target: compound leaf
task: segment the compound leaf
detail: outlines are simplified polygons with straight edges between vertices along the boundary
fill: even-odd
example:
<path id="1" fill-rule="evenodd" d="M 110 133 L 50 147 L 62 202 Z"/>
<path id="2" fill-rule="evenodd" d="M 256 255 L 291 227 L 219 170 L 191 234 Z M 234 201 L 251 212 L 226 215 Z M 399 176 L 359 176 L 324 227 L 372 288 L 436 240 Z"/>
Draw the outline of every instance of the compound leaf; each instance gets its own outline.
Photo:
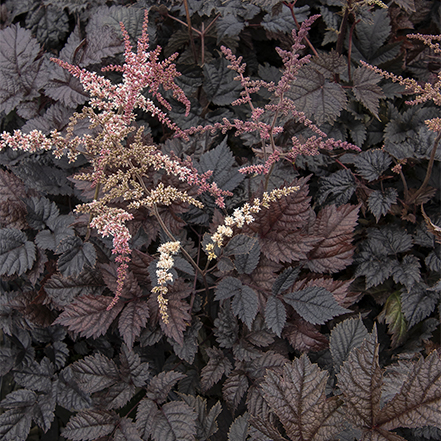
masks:
<path id="1" fill-rule="evenodd" d="M 26 235 L 19 230 L 10 228 L 0 229 L 0 275 L 5 275 L 9 276 L 15 274 L 19 276 L 32 268 L 36 258 L 36 248 L 33 242 L 28 241 Z"/>
<path id="2" fill-rule="evenodd" d="M 329 291 L 321 287 L 307 287 L 305 289 L 290 293 L 284 295 L 285 302 L 292 306 L 301 317 L 312 324 L 322 324 L 336 316 L 349 312 L 349 310 L 340 306 Z"/>

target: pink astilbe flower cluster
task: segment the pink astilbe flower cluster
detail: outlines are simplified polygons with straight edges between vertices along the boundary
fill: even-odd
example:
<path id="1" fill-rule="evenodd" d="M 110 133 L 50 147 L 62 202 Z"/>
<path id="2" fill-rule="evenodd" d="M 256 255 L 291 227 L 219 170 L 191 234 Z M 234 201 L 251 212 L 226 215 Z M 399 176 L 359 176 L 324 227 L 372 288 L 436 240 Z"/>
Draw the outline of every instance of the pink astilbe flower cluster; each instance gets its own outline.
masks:
<path id="1" fill-rule="evenodd" d="M 289 51 L 275 48 L 282 59 L 284 66 L 283 75 L 277 84 L 260 80 L 253 80 L 245 76 L 246 64 L 242 62 L 242 57 L 236 57 L 231 50 L 222 46 L 221 50 L 226 58 L 230 63 L 228 67 L 238 74 L 234 79 L 240 82 L 242 87 L 241 98 L 234 101 L 231 105 L 239 105 L 248 104 L 251 110 L 251 119 L 247 121 L 236 119 L 230 121 L 225 118 L 221 122 L 210 125 L 194 127 L 186 130 L 186 134 L 209 131 L 213 133 L 218 130 L 225 134 L 229 130 L 235 130 L 236 136 L 246 133 L 258 132 L 263 144 L 269 144 L 270 155 L 265 159 L 265 163 L 241 168 L 239 172 L 248 173 L 268 174 L 275 162 L 283 158 L 293 161 L 300 154 L 316 155 L 322 149 L 342 148 L 360 150 L 357 146 L 346 142 L 343 143 L 330 138 L 323 142 L 327 135 L 308 119 L 304 113 L 297 110 L 293 101 L 286 96 L 291 84 L 295 80 L 299 69 L 310 61 L 310 55 L 300 56 L 299 51 L 306 47 L 302 42 L 306 37 L 312 24 L 319 16 L 315 14 L 303 22 L 298 32 L 292 31 L 294 43 Z M 284 128 L 278 124 L 281 117 L 288 117 L 296 120 L 312 130 L 317 136 L 311 137 L 304 146 L 294 137 L 290 152 L 283 152 L 280 146 L 276 145 L 275 136 L 283 132 Z M 251 94 L 259 92 L 260 88 L 265 88 L 274 95 L 276 104 L 266 104 L 264 108 L 253 106 Z"/>
<path id="2" fill-rule="evenodd" d="M 131 237 L 129 230 L 125 225 L 126 221 L 133 219 L 133 215 L 121 209 L 106 207 L 100 204 L 97 215 L 93 218 L 90 224 L 91 228 L 96 228 L 103 237 L 113 236 L 113 246 L 112 253 L 116 255 L 115 261 L 119 264 L 117 271 L 117 287 L 114 298 L 107 308 L 109 311 L 116 304 L 121 296 L 128 268 L 128 263 L 130 259 L 131 250 L 129 244 Z M 93 201 L 89 206 L 93 209 Z"/>

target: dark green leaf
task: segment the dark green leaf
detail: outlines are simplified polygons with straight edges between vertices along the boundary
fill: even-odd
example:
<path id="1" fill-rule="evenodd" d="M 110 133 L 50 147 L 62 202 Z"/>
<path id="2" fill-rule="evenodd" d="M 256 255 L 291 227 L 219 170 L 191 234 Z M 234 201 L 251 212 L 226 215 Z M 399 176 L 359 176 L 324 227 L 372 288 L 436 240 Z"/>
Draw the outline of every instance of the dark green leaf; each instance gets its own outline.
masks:
<path id="1" fill-rule="evenodd" d="M 321 287 L 310 287 L 291 293 L 285 294 L 284 298 L 286 302 L 293 307 L 300 316 L 310 323 L 315 324 L 322 324 L 336 316 L 349 312 L 349 310 L 340 306 L 329 291 Z"/>
<path id="2" fill-rule="evenodd" d="M 392 340 L 391 342 L 392 348 L 395 348 L 403 342 L 407 332 L 408 327 L 402 309 L 402 303 L 398 292 L 393 292 L 387 299 L 382 311 L 378 316 L 378 321 L 388 323 L 388 333 L 392 335 Z"/>

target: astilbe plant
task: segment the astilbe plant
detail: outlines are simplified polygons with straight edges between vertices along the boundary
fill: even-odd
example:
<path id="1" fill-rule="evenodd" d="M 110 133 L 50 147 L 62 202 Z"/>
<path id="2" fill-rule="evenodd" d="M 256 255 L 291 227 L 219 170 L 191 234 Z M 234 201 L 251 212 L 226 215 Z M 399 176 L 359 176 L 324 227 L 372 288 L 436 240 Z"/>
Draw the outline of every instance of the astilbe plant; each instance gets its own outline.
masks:
<path id="1" fill-rule="evenodd" d="M 148 29 L 148 15 L 146 11 L 141 37 L 138 42 L 137 53 L 133 52 L 129 36 L 122 22 L 121 27 L 125 44 L 125 63 L 121 66 L 111 65 L 102 70 L 122 72 L 122 82 L 116 85 L 104 77 L 58 59 L 51 59 L 79 79 L 84 89 L 91 97 L 88 105 L 72 117 L 64 136 L 54 129 L 47 138 L 39 129 L 26 134 L 16 131 L 11 135 L 5 132 L 1 136 L 1 148 L 8 146 L 15 150 L 35 152 L 41 149 L 51 150 L 57 158 L 66 155 L 72 163 L 83 152 L 93 167 L 93 172 L 76 175 L 76 179 L 91 182 L 95 189 L 95 201 L 76 206 L 77 213 L 90 213 L 89 228 L 96 228 L 103 237 L 112 236 L 115 259 L 119 266 L 114 300 L 109 304 L 108 309 L 112 308 L 121 296 L 131 254 L 129 243 L 131 236 L 125 224 L 134 217 L 130 211 L 145 207 L 154 215 L 173 244 L 178 243 L 161 219 L 157 206 L 169 206 L 176 200 L 202 208 L 202 204 L 187 192 L 161 183 L 152 188 L 145 183 L 149 175 L 160 170 L 198 188 L 197 193 L 208 192 L 215 196 L 218 207 L 225 208 L 224 197 L 232 193 L 219 189 L 215 182 L 209 184 L 210 171 L 200 175 L 190 161 L 183 161 L 163 154 L 154 145 L 145 145 L 142 140 L 143 129 L 133 125 L 138 109 L 149 113 L 179 136 L 185 138 L 199 132 L 221 130 L 225 132 L 234 128 L 236 135 L 257 131 L 261 138 L 264 152 L 271 152 L 264 164 L 241 168 L 242 173 L 263 173 L 269 177 L 273 164 L 282 158 L 292 162 L 299 154 L 316 155 L 320 149 L 331 150 L 335 148 L 360 150 L 350 143 L 330 139 L 301 112 L 296 111 L 294 103 L 285 95 L 299 68 L 309 61 L 309 56 L 300 57 L 299 51 L 305 47 L 302 42 L 311 26 L 318 16 L 312 16 L 302 24 L 299 32 L 292 31 L 294 43 L 289 51 L 277 49 L 284 65 L 284 74 L 277 84 L 251 80 L 244 76 L 246 65 L 236 58 L 229 49 L 222 47 L 222 51 L 231 64 L 229 68 L 238 73 L 238 79 L 243 87 L 242 97 L 232 105 L 249 104 L 252 110 L 251 121 L 234 120 L 182 131 L 152 100 L 143 94 L 145 90 L 169 111 L 172 107 L 160 92 L 161 87 L 166 91 L 172 91 L 173 97 L 185 105 L 187 115 L 191 104 L 182 90 L 174 81 L 179 75 L 173 62 L 177 54 L 159 62 L 160 46 L 149 52 Z M 287 115 L 298 120 L 318 135 L 310 138 L 303 144 L 294 136 L 291 151 L 281 152 L 275 141 L 275 136 L 283 131 L 283 127 L 277 125 L 279 118 Z M 160 260 L 157 272 L 159 286 L 153 289 L 157 292 L 163 319 L 167 321 L 165 293 L 167 281 L 172 281 L 172 276 L 166 272 L 172 268 Z M 253 106 L 251 94 L 257 92 L 263 86 L 274 94 L 275 104 L 269 104 L 262 108 Z M 82 119 L 89 121 L 91 127 L 99 130 L 98 136 L 73 136 L 74 126 Z M 288 188 L 279 192 L 273 192 L 269 199 L 273 202 L 294 190 Z M 202 272 L 182 247 L 181 250 L 197 269 Z M 271 120 L 268 124 L 262 121 L 269 115 Z M 256 202 L 252 210 L 261 209 Z M 264 196 L 263 207 L 269 208 Z M 176 247 L 170 245 L 173 253 L 177 252 Z M 133 131 L 135 136 L 128 140 Z M 101 189 L 104 195 L 98 197 Z M 122 209 L 120 201 L 125 201 Z"/>
<path id="2" fill-rule="evenodd" d="M 348 203 L 352 193 L 343 202 L 312 209 L 308 177 L 298 177 L 276 189 L 270 182 L 282 160 L 291 165 L 302 156 L 319 156 L 320 151 L 338 156 L 341 149 L 361 150 L 351 143 L 330 138 L 297 108 L 289 92 L 300 70 L 309 63 L 310 57 L 301 55 L 309 28 L 318 16 L 307 18 L 292 35 L 290 50 L 276 49 L 284 66 L 279 81 L 271 82 L 247 77 L 247 65 L 228 48 L 221 49 L 243 90 L 232 106 L 250 107 L 249 120 L 223 118 L 217 122 L 182 130 L 166 113 L 172 109 L 170 96 L 184 105 L 187 114 L 191 110 L 189 100 L 177 83 L 176 54 L 160 62 L 160 48 L 149 51 L 146 14 L 136 54 L 122 22 L 125 62 L 102 70 L 121 73 L 121 83 L 115 84 L 105 77 L 61 60 L 52 60 L 79 80 L 90 96 L 89 104 L 73 115 L 64 134 L 54 129 L 47 137 L 40 131 L 2 133 L 0 147 L 28 152 L 51 151 L 58 157 L 66 156 L 72 163 L 82 154 L 91 164 L 75 177 L 95 200 L 78 205 L 76 225 L 72 215 L 60 215 L 55 203 L 20 189 L 28 215 L 17 228 L 0 229 L 1 274 L 39 280 L 40 292 L 6 296 L 2 308 L 29 317 L 32 307 L 63 310 L 56 319 L 54 310 L 47 328 L 35 332 L 36 341 L 47 343 L 42 360 L 37 363 L 25 329 L 4 331 L 23 349 L 19 368 L 8 362 L 16 383 L 24 388 L 9 393 L 1 403 L 6 410 L 0 417 L 0 433 L 8 439 L 26 439 L 32 420 L 45 432 L 51 428 L 56 405 L 74 412 L 63 430 L 63 437 L 74 440 L 209 440 L 215 435 L 222 406 L 219 401 L 207 410 L 207 399 L 220 394 L 226 409 L 231 410 L 230 428 L 220 435 L 220 439 L 264 441 L 356 439 L 405 440 L 390 430 L 428 426 L 431 434 L 440 427 L 441 359 L 437 351 L 417 362 L 407 359 L 385 370 L 380 367 L 379 339 L 375 324 L 371 334 L 351 308 L 361 295 L 350 287 L 354 248 L 353 240 L 361 206 Z M 140 111 L 156 118 L 177 137 L 185 140 L 200 133 L 257 134 L 261 149 L 254 149 L 258 160 L 237 170 L 225 142 L 203 155 L 199 163 L 169 155 L 152 143 L 137 118 Z M 178 216 L 191 208 L 213 210 L 201 202 L 209 199 L 205 193 L 218 205 L 211 217 L 210 235 L 193 230 L 199 241 L 197 251 L 179 231 L 185 221 Z M 206 165 L 218 161 L 237 182 L 260 174 L 247 202 L 231 203 L 225 197 L 234 195 L 216 183 L 216 173 Z M 409 250 L 410 236 L 405 233 L 370 229 L 367 242 L 396 255 Z M 82 348 L 89 340 L 78 341 L 78 352 L 85 356 L 64 367 L 69 353 L 62 325 L 69 331 L 69 338 L 97 339 L 92 355 Z M 439 83 L 424 88 L 414 81 L 389 76 L 420 95 L 419 101 L 439 98 Z M 375 180 L 391 164 L 386 160 L 377 171 L 381 150 L 364 152 L 369 160 L 359 175 L 366 176 L 371 164 Z M 306 140 L 292 135 L 287 143 L 279 141 L 289 120 L 305 126 L 311 134 Z M 111 236 L 115 265 L 100 262 L 112 260 L 103 251 L 93 229 L 104 239 Z M 152 217 L 156 222 L 146 247 L 139 225 L 147 225 Z M 84 289 L 99 285 L 99 276 L 113 293 L 113 297 Z M 290 354 L 324 350 L 330 350 L 314 356 L 331 376 L 304 354 L 298 359 Z M 75 135 L 75 126 L 85 121 L 96 134 Z M 265 104 L 255 104 L 255 95 L 264 88 L 272 98 Z M 53 251 L 58 257 L 57 264 L 47 263 L 41 249 Z M 21 229 L 41 229 L 32 242 Z M 429 129 L 439 132 L 439 117 L 428 122 Z M 17 186 L 18 178 L 2 173 L 1 178 Z M 85 235 L 84 241 L 73 234 L 72 224 Z M 197 380 L 190 384 L 183 373 L 196 374 Z M 424 37 L 435 51 L 437 38 Z M 320 326 L 332 323 L 332 331 L 325 334 Z M 181 274 L 194 276 L 193 288 L 187 281 Z M 407 254 L 402 263 L 416 263 Z M 37 302 L 46 295 L 48 307 Z M 356 316 L 335 323 L 344 315 Z M 418 310 L 410 320 L 418 322 Z M 179 382 L 180 394 L 172 391 Z M 386 76 L 386 72 L 365 65 Z M 412 286 L 411 274 L 405 285 Z M 163 351 L 171 353 L 166 362 Z"/>

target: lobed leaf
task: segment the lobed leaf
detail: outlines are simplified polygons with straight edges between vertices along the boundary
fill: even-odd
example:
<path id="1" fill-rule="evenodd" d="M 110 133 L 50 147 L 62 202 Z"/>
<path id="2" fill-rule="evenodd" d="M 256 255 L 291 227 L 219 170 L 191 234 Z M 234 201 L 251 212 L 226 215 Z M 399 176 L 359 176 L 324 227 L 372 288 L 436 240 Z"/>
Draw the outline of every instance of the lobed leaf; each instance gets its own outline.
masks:
<path id="1" fill-rule="evenodd" d="M 11 275 L 16 274 L 19 276 L 32 268 L 36 258 L 36 249 L 34 243 L 27 240 L 27 236 L 22 232 L 16 229 L 9 228 L 0 229 L 0 275 Z"/>
<path id="2" fill-rule="evenodd" d="M 64 277 L 76 277 L 86 269 L 93 268 L 95 265 L 97 256 L 94 245 L 88 241 L 84 243 L 78 236 L 71 236 L 61 241 L 56 250 L 57 253 L 62 253 L 57 262 L 58 270 L 62 273 Z"/>
<path id="3" fill-rule="evenodd" d="M 369 195 L 368 202 L 369 209 L 374 215 L 378 223 L 381 216 L 386 215 L 389 211 L 392 205 L 397 202 L 398 193 L 395 188 L 390 187 L 382 191 L 375 190 Z"/>
<path id="4" fill-rule="evenodd" d="M 328 373 L 320 370 L 317 365 L 311 363 L 306 354 L 284 365 L 282 375 L 277 375 L 270 369 L 261 385 L 264 397 L 271 409 L 279 418 L 287 434 L 293 441 L 298 439 L 307 440 L 323 441 L 331 439 L 338 433 L 342 424 L 342 418 L 337 411 L 340 405 L 334 398 L 326 399 L 325 389 Z"/>
<path id="5" fill-rule="evenodd" d="M 354 70 L 352 77 L 353 83 L 353 87 L 352 89 L 357 100 L 361 102 L 368 110 L 374 114 L 377 119 L 379 119 L 378 113 L 379 109 L 379 100 L 385 97 L 381 87 L 377 84 L 382 78 L 380 75 L 363 66 Z"/>
<path id="6" fill-rule="evenodd" d="M 401 299 L 402 309 L 409 326 L 409 328 L 420 322 L 429 315 L 430 315 L 439 301 L 439 292 L 431 290 L 423 283 L 416 283 L 408 290 L 404 288 L 401 292 Z"/>
<path id="7" fill-rule="evenodd" d="M 308 117 L 313 118 L 318 125 L 328 122 L 332 123 L 340 114 L 342 110 L 346 108 L 347 102 L 346 94 L 341 85 L 327 80 L 326 76 L 312 66 L 303 66 L 299 71 L 297 75 L 297 79 L 292 83 L 289 90 L 285 95 L 292 100 L 296 106 L 297 110 L 304 112 Z"/>

